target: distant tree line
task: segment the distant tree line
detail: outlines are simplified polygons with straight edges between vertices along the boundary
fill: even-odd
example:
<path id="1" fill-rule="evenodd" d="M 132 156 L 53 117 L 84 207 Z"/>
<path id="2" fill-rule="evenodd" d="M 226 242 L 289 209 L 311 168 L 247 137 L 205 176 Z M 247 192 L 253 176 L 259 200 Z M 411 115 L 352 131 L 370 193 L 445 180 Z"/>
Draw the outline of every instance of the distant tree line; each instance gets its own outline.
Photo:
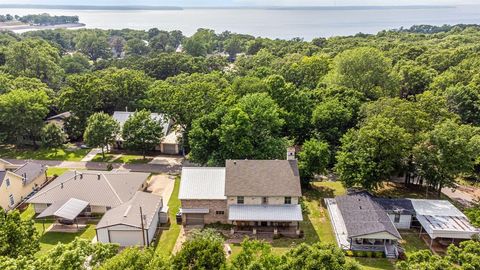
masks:
<path id="1" fill-rule="evenodd" d="M 42 13 L 44 14 L 39 14 L 27 15 L 19 17 L 18 20 L 24 23 L 26 23 L 38 25 L 54 25 L 61 24 L 78 23 L 79 21 L 79 17 L 77 16 L 52 16 L 46 13 Z"/>

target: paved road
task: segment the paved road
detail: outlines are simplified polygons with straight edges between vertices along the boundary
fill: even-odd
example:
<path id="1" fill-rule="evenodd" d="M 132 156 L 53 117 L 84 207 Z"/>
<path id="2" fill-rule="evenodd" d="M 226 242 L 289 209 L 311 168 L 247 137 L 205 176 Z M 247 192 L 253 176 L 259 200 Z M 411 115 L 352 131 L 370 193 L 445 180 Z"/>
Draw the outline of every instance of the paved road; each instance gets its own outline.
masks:
<path id="1" fill-rule="evenodd" d="M 458 189 L 446 188 L 442 188 L 442 193 L 466 207 L 472 206 L 472 205 L 475 201 L 480 199 L 480 198 L 475 198 L 473 194 L 468 193 Z"/>
<path id="2" fill-rule="evenodd" d="M 79 161 L 64 161 L 42 160 L 29 160 L 51 167 L 66 168 L 77 169 L 100 170 L 106 170 L 109 163 L 113 165 L 113 169 L 124 169 L 136 172 L 141 172 L 164 173 L 175 174 L 180 173 L 182 166 L 181 162 L 176 163 L 166 162 L 162 164 L 131 164 L 113 163 L 101 162 Z M 21 164 L 26 162 L 28 160 L 6 159 L 8 161 L 14 164 Z"/>

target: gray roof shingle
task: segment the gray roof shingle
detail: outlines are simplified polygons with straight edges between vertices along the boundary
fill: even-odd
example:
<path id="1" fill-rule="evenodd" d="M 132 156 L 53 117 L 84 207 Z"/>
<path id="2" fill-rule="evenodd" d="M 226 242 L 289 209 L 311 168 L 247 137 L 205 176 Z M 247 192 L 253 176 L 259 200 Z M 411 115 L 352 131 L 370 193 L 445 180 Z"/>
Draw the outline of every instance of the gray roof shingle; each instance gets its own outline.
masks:
<path id="1" fill-rule="evenodd" d="M 342 216 L 348 233 L 348 237 L 356 237 L 364 235 L 382 232 L 387 232 L 401 240 L 401 237 L 398 231 L 381 205 L 373 200 L 371 195 L 365 192 L 360 192 L 348 195 L 338 196 L 335 199 Z"/>
<path id="2" fill-rule="evenodd" d="M 57 178 L 28 200 L 28 203 L 53 203 L 56 201 L 74 198 L 89 202 L 90 205 L 115 207 L 131 199 L 150 175 L 146 173 L 111 171 L 69 171 Z"/>
<path id="3" fill-rule="evenodd" d="M 226 167 L 225 196 L 301 196 L 301 191 L 298 167 L 296 160 L 226 160 Z"/>
<path id="4" fill-rule="evenodd" d="M 411 200 L 409 199 L 398 199 L 382 198 L 374 197 L 373 200 L 383 207 L 383 209 L 388 212 L 386 213 L 408 214 L 414 215 L 415 211 Z"/>
<path id="5" fill-rule="evenodd" d="M 26 180 L 25 184 L 29 184 L 41 175 L 44 174 L 47 169 L 44 165 L 33 162 L 27 162 L 27 163 L 23 165 L 17 169 L 13 171 L 16 174 L 23 177 L 24 175 L 26 176 Z"/>
<path id="6" fill-rule="evenodd" d="M 162 206 L 162 197 L 159 195 L 138 191 L 130 200 L 106 212 L 95 228 L 98 229 L 121 224 L 139 228 L 141 228 L 140 206 L 142 208 L 142 213 L 145 217 L 144 222 L 144 228 L 149 228 L 155 215 Z"/>

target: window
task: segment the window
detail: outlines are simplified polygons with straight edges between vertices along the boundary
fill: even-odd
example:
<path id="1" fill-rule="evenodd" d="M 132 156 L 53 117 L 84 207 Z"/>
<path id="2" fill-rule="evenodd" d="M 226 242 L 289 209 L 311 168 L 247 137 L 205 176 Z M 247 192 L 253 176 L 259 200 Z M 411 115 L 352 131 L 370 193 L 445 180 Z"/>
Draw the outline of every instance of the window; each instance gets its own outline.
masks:
<path id="1" fill-rule="evenodd" d="M 244 197 L 242 196 L 238 196 L 237 199 L 237 204 L 244 204 Z"/>
<path id="2" fill-rule="evenodd" d="M 14 198 L 12 194 L 11 193 L 9 197 L 10 203 L 10 204 L 12 207 L 15 203 Z"/>
<path id="3" fill-rule="evenodd" d="M 223 211 L 216 211 L 216 215 L 223 215 L 226 213 Z"/>
<path id="4" fill-rule="evenodd" d="M 268 197 L 262 197 L 262 204 L 268 204 Z"/>
<path id="5" fill-rule="evenodd" d="M 401 215 L 399 214 L 395 214 L 394 219 L 394 223 L 399 223 L 400 221 L 400 219 Z"/>
<path id="6" fill-rule="evenodd" d="M 291 197 L 285 197 L 284 200 L 284 204 L 291 204 Z"/>
<path id="7" fill-rule="evenodd" d="M 7 177 L 6 182 L 6 186 L 9 187 L 10 185 L 10 181 Z"/>

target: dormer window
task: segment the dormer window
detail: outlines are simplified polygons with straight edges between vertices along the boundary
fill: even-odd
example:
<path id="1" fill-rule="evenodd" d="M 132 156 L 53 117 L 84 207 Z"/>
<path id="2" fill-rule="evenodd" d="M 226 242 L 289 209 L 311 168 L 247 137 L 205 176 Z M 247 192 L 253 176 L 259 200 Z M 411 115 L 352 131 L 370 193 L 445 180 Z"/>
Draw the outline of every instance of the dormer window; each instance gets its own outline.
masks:
<path id="1" fill-rule="evenodd" d="M 10 204 L 12 207 L 15 203 L 15 202 L 14 198 L 12 194 L 9 195 Z"/>
<path id="2" fill-rule="evenodd" d="M 238 196 L 237 199 L 237 204 L 244 204 L 244 197 L 242 196 Z"/>

